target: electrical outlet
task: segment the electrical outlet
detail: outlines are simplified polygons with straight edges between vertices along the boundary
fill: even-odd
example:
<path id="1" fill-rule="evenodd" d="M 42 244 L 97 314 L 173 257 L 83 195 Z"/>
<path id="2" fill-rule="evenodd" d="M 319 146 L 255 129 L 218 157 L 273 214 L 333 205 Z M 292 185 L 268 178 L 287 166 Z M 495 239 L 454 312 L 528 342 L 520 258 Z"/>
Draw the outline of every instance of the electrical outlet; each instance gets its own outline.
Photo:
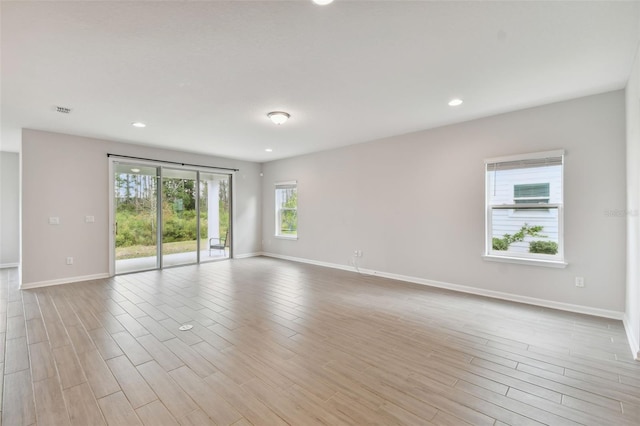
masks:
<path id="1" fill-rule="evenodd" d="M 582 288 L 585 286 L 584 281 L 584 277 L 575 277 L 575 286 L 581 288 Z"/>
<path id="2" fill-rule="evenodd" d="M 69 265 L 73 265 L 73 261 L 74 261 L 73 257 L 67 257 L 66 260 L 66 264 Z"/>

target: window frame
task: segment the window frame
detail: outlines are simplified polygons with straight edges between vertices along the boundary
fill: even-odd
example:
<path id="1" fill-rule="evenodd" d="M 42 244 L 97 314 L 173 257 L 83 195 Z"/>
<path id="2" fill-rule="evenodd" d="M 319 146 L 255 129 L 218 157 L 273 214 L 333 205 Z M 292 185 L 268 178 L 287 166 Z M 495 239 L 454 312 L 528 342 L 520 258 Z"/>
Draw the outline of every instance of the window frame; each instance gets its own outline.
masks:
<path id="1" fill-rule="evenodd" d="M 279 205 L 279 191 L 294 188 L 297 198 L 298 186 L 296 179 L 291 181 L 276 182 L 274 185 L 274 201 L 275 207 L 274 212 L 275 216 L 274 237 L 279 239 L 296 240 L 298 239 L 298 201 L 296 197 L 296 208 L 284 208 Z M 285 234 L 281 233 L 281 219 L 283 211 L 296 211 L 296 229 L 295 234 Z"/>
<path id="2" fill-rule="evenodd" d="M 564 256 L 564 169 L 565 163 L 563 150 L 541 152 L 485 159 L 484 163 L 485 183 L 485 247 L 483 258 L 488 261 L 502 262 L 560 268 L 568 266 Z M 500 163 L 523 162 L 522 168 L 526 168 L 527 161 L 543 160 L 547 158 L 560 158 L 561 171 L 560 176 L 560 189 L 561 199 L 559 203 L 532 203 L 528 205 L 524 203 L 516 203 L 514 183 L 514 196 L 511 203 L 491 204 L 490 165 L 495 165 Z M 518 216 L 522 214 L 527 214 L 527 210 L 538 212 L 544 209 L 549 212 L 557 208 L 558 253 L 553 255 L 538 253 L 508 253 L 507 251 L 493 250 L 493 213 L 497 210 L 511 210 L 510 216 Z"/>

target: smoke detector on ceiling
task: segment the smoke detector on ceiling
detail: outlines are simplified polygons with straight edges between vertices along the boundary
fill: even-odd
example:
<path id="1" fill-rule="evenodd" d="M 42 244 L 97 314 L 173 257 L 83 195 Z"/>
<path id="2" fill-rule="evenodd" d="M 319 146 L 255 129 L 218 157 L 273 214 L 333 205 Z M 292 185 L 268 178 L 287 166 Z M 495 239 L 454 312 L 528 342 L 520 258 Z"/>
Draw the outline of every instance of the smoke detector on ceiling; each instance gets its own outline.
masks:
<path id="1" fill-rule="evenodd" d="M 71 108 L 61 106 L 57 106 L 55 107 L 57 112 L 65 114 L 70 114 L 72 110 Z"/>

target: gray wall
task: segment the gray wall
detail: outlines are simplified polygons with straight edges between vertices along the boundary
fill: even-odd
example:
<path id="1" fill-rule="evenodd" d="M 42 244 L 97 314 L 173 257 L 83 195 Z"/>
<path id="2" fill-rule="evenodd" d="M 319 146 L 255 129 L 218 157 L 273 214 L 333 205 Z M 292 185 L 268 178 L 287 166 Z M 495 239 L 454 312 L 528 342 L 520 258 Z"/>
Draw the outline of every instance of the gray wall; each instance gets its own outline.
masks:
<path id="1" fill-rule="evenodd" d="M 10 152 L 0 152 L 0 266 L 14 266 L 18 264 L 19 260 L 19 154 Z"/>
<path id="2" fill-rule="evenodd" d="M 260 164 L 94 139 L 24 129 L 22 143 L 22 286 L 106 274 L 109 270 L 109 178 L 107 153 L 163 160 L 240 169 L 234 181 L 235 197 L 235 255 L 258 253 L 261 249 L 260 237 L 261 233 L 260 211 L 261 205 Z M 49 216 L 60 217 L 60 226 L 48 225 Z M 95 223 L 84 223 L 85 215 L 95 216 Z M 65 265 L 66 256 L 74 256 L 74 265 Z"/>
<path id="3" fill-rule="evenodd" d="M 639 358 L 640 356 L 640 225 L 640 49 L 639 49 L 626 90 L 627 146 L 627 274 L 625 324 L 632 349 Z"/>
<path id="4" fill-rule="evenodd" d="M 365 269 L 465 286 L 475 289 L 623 313 L 625 305 L 625 218 L 606 211 L 624 211 L 626 207 L 625 172 L 625 102 L 622 90 L 381 140 L 300 157 L 266 163 L 263 167 L 263 248 L 266 253 L 337 265 L 348 266 L 355 248 L 364 251 L 360 266 Z M 562 269 L 488 262 L 483 260 L 485 217 L 484 158 L 557 149 L 566 149 L 565 184 L 565 254 L 569 267 Z M 274 181 L 298 180 L 299 240 L 291 241 L 274 238 Z M 585 277 L 585 288 L 575 288 L 575 276 Z"/>

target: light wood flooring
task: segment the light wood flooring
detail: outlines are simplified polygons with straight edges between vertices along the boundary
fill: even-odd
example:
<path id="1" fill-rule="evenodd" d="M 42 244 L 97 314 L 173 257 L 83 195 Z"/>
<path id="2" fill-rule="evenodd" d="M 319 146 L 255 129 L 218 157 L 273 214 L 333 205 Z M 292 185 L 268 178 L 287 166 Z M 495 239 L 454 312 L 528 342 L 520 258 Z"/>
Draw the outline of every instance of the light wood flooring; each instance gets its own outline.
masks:
<path id="1" fill-rule="evenodd" d="M 127 275 L 114 278 L 25 291 L 17 290 L 16 270 L 0 270 L 1 364 L 4 370 L 2 393 L 2 425 L 25 425 L 285 425 L 344 424 L 469 425 L 640 425 L 640 363 L 632 360 L 621 322 L 467 295 L 348 272 L 266 258 L 250 258 Z M 177 330 L 184 323 L 194 324 L 190 331 Z"/>

